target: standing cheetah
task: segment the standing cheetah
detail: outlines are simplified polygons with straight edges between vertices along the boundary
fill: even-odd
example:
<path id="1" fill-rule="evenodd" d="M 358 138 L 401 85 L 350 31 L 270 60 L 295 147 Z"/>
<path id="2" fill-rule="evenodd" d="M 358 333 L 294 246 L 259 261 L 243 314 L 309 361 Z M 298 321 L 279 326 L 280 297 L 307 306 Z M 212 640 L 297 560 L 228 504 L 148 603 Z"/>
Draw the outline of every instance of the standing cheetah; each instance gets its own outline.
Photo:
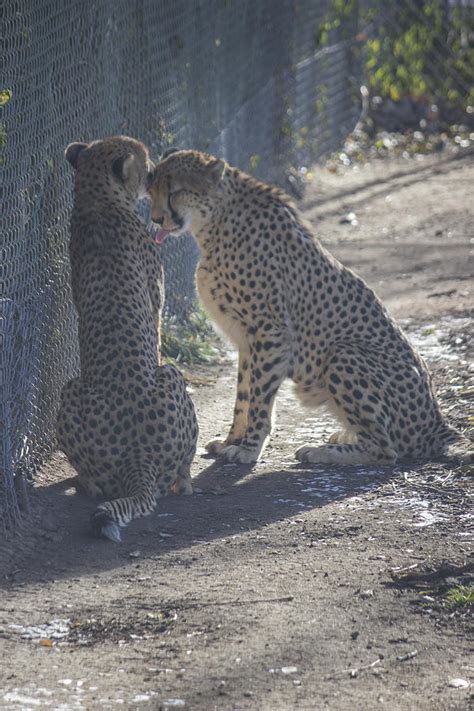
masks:
<path id="1" fill-rule="evenodd" d="M 170 151 L 155 168 L 150 184 L 153 219 L 174 234 L 193 231 L 202 252 L 197 274 L 198 292 L 211 317 L 239 349 L 237 393 L 233 423 L 226 439 L 208 442 L 207 450 L 232 462 L 249 463 L 257 461 L 271 432 L 272 414 L 276 392 L 284 379 L 290 377 L 302 402 L 313 407 L 325 405 L 339 420 L 341 428 L 323 447 L 304 446 L 295 453 L 301 462 L 355 465 L 360 464 L 390 464 L 401 458 L 427 458 L 445 453 L 461 437 L 449 427 L 440 412 L 427 367 L 377 297 L 361 278 L 345 267 L 321 246 L 290 200 L 283 192 L 261 183 L 212 156 L 192 150 Z"/>
<path id="2" fill-rule="evenodd" d="M 113 499 L 100 504 L 92 516 L 92 525 L 95 533 L 119 542 L 120 529 L 134 518 L 146 515 L 155 508 L 156 498 L 169 492 L 192 494 L 190 467 L 195 451 L 198 430 L 193 406 L 180 373 L 171 366 L 159 366 L 159 327 L 163 297 L 163 274 L 159 248 L 154 244 L 136 210 L 137 200 L 145 191 L 150 169 L 147 150 L 140 142 L 124 137 L 115 137 L 88 144 L 74 143 L 67 147 L 65 156 L 75 169 L 74 203 L 71 224 L 70 254 L 73 298 L 78 314 L 81 376 L 70 380 L 63 389 L 57 423 L 58 444 L 77 471 L 77 486 L 92 496 L 103 496 Z"/>

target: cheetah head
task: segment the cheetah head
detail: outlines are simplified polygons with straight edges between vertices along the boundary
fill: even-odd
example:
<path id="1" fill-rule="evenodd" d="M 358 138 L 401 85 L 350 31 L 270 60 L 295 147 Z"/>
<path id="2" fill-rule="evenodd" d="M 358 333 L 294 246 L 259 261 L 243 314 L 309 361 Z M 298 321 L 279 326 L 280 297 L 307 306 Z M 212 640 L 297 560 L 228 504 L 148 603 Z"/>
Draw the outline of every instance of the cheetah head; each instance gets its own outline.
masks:
<path id="1" fill-rule="evenodd" d="M 154 167 L 149 158 L 147 149 L 143 143 L 134 139 L 123 136 L 118 136 L 95 141 L 91 143 L 72 143 L 66 148 L 65 157 L 76 171 L 76 179 L 90 185 L 94 190 L 101 191 L 101 189 L 112 191 L 116 195 L 129 197 L 135 201 L 145 195 L 150 179 L 151 172 Z"/>
<path id="2" fill-rule="evenodd" d="M 152 201 L 152 220 L 160 224 L 164 231 L 178 235 L 190 231 L 196 234 L 212 221 L 219 203 L 218 199 L 222 190 L 222 183 L 227 166 L 225 162 L 207 154 L 192 150 L 172 150 L 156 166 L 151 175 L 149 189 Z"/>

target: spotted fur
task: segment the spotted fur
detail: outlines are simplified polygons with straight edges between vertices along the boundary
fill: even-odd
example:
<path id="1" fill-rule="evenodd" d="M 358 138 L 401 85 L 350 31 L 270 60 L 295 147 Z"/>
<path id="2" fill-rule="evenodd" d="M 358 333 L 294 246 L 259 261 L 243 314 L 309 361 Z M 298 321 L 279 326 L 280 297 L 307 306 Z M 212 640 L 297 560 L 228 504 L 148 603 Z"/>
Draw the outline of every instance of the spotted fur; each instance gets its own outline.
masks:
<path id="1" fill-rule="evenodd" d="M 147 515 L 155 508 L 157 497 L 170 493 L 192 493 L 190 467 L 195 451 L 198 430 L 193 406 L 180 373 L 173 367 L 159 364 L 159 329 L 163 299 L 163 272 L 159 248 L 150 238 L 142 221 L 136 213 L 137 199 L 144 194 L 151 166 L 146 148 L 140 142 L 124 137 L 116 137 L 88 144 L 71 144 L 66 151 L 66 157 L 75 169 L 74 203 L 71 224 L 70 254 L 73 298 L 78 314 L 81 374 L 67 383 L 63 390 L 57 424 L 58 443 L 78 473 L 77 486 L 91 496 L 111 499 L 99 505 L 91 518 L 95 534 L 120 541 L 120 528 L 135 518 Z"/>
<path id="2" fill-rule="evenodd" d="M 283 379 L 290 376 L 302 401 L 311 407 L 326 406 L 340 422 L 342 428 L 324 446 L 305 446 L 296 451 L 296 458 L 305 462 L 340 464 L 389 464 L 400 458 L 428 458 L 445 453 L 450 445 L 459 441 L 459 434 L 450 428 L 440 412 L 426 365 L 368 285 L 323 248 L 285 193 L 261 183 L 212 156 L 194 151 L 176 151 L 164 159 L 154 170 L 150 190 L 153 203 L 152 218 L 175 235 L 191 229 L 200 245 L 201 258 L 197 274 L 199 294 L 211 317 L 239 349 L 238 383 L 233 423 L 226 439 L 209 442 L 207 449 L 233 462 L 250 463 L 258 459 L 270 434 L 275 396 Z"/>

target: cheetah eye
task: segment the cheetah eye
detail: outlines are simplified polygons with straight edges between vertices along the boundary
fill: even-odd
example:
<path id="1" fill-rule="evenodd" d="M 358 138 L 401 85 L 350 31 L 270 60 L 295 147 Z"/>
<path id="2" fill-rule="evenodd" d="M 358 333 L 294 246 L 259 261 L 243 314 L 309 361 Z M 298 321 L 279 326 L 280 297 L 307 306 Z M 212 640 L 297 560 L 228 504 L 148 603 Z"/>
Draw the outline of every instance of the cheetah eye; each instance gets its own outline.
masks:
<path id="1" fill-rule="evenodd" d="M 171 201 L 174 196 L 177 195 L 178 191 L 169 191 L 168 194 L 167 202 L 168 208 L 171 212 L 172 210 L 172 208 Z"/>
<path id="2" fill-rule="evenodd" d="M 170 200 L 183 192 L 183 189 L 179 188 L 175 189 L 168 192 L 168 202 L 169 204 Z"/>

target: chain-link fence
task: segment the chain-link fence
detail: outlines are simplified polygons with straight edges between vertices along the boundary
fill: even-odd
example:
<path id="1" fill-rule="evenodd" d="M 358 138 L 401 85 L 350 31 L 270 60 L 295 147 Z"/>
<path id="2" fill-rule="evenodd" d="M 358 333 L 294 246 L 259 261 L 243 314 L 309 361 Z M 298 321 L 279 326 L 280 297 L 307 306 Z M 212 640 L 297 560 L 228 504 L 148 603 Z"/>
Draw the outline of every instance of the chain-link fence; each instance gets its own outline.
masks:
<path id="1" fill-rule="evenodd" d="M 297 168 L 334 149 L 356 122 L 360 112 L 359 89 L 368 67 L 381 83 L 391 81 L 377 38 L 397 21 L 409 30 L 409 16 L 392 9 L 418 13 L 425 3 L 340 0 L 131 0 L 9 0 L 0 5 L 1 42 L 0 77 L 1 262 L 0 267 L 0 416 L 1 444 L 0 517 L 7 527 L 19 518 L 17 485 L 32 474 L 54 447 L 54 424 L 61 387 L 78 369 L 75 314 L 70 301 L 67 246 L 72 183 L 71 171 L 63 158 L 64 147 L 72 140 L 88 140 L 125 133 L 145 141 L 154 157 L 170 145 L 196 148 L 212 152 L 268 181 L 291 187 L 298 179 Z M 192 239 L 168 240 L 164 248 L 168 312 L 184 319 L 194 294 L 193 277 L 198 255 Z M 462 77 L 456 91 L 464 92 L 466 77 L 452 62 L 467 41 L 460 29 L 454 43 L 448 38 L 454 5 L 471 12 L 471 2 L 431 1 L 443 9 L 442 23 L 425 13 L 421 19 L 426 26 L 436 23 L 435 59 L 449 47 L 450 74 Z"/>

